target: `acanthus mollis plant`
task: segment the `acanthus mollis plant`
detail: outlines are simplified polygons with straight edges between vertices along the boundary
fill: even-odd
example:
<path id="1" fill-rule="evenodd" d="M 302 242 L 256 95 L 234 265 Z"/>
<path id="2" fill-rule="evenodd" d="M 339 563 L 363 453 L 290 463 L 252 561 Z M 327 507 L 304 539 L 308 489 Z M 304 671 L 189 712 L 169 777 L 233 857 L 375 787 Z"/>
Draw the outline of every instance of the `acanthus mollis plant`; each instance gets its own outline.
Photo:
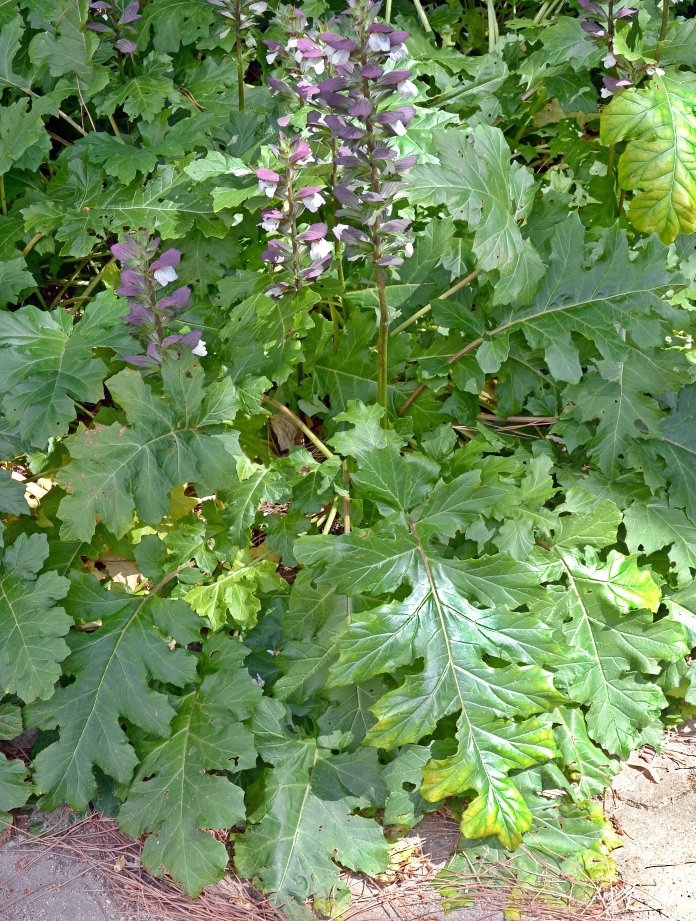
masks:
<path id="1" fill-rule="evenodd" d="M 278 144 L 269 146 L 276 158 L 278 171 L 263 167 L 256 171 L 260 189 L 275 205 L 261 212 L 261 227 L 273 236 L 260 257 L 272 266 L 272 283 L 266 293 L 273 298 L 279 298 L 320 277 L 331 265 L 333 248 L 326 238 L 328 230 L 327 223 L 317 222 L 305 226 L 299 222 L 305 213 L 315 214 L 325 202 L 319 186 L 304 186 L 301 181 L 302 169 L 315 161 L 310 144 L 298 136 L 289 139 L 281 133 Z"/>
<path id="2" fill-rule="evenodd" d="M 393 68 L 393 64 L 406 56 L 405 42 L 410 34 L 376 21 L 381 4 L 363 0 L 349 0 L 348 12 L 337 22 L 341 32 L 326 32 L 320 36 L 335 74 L 318 84 L 317 109 L 321 105 L 325 110 L 310 114 L 308 121 L 315 130 L 325 132 L 338 142 L 334 162 L 340 169 L 340 181 L 334 186 L 334 195 L 340 206 L 335 215 L 340 219 L 333 232 L 344 247 L 344 256 L 349 261 L 364 260 L 373 273 L 379 304 L 377 402 L 387 410 L 387 354 L 390 314 L 387 296 L 387 273 L 400 265 L 414 251 L 409 234 L 410 219 L 394 216 L 394 207 L 405 189 L 399 178 L 417 164 L 417 156 L 400 157 L 392 144 L 395 137 L 404 135 L 415 113 L 412 106 L 393 103 L 397 93 L 402 102 L 417 96 L 418 90 L 410 79 L 411 71 Z"/>
<path id="3" fill-rule="evenodd" d="M 237 66 L 238 90 L 238 101 L 239 109 L 243 110 L 245 106 L 245 93 L 244 89 L 246 68 L 248 63 L 247 58 L 251 52 L 255 52 L 256 44 L 252 31 L 268 8 L 268 4 L 262 0 L 207 0 L 216 7 L 219 14 L 231 22 L 231 26 L 220 30 L 219 35 L 224 39 L 234 28 Z"/>
<path id="4" fill-rule="evenodd" d="M 119 242 L 111 247 L 112 254 L 122 265 L 120 285 L 114 293 L 127 299 L 130 311 L 123 321 L 132 326 L 146 345 L 146 355 L 123 356 L 129 364 L 143 368 L 156 368 L 161 365 L 164 354 L 177 354 L 183 348 L 198 356 L 205 356 L 207 352 L 199 329 L 184 334 L 168 333 L 168 326 L 189 307 L 191 289 L 187 286 L 179 287 L 163 297 L 159 296 L 166 287 L 178 279 L 176 269 L 182 257 L 179 250 L 170 248 L 154 259 L 160 246 L 160 239 L 143 236 L 127 235 L 124 242 Z"/>
<path id="5" fill-rule="evenodd" d="M 134 25 L 141 19 L 140 6 L 138 0 L 134 0 L 121 9 L 114 3 L 110 3 L 105 0 L 96 0 L 88 6 L 96 18 L 87 23 L 86 29 L 102 35 L 106 38 L 112 39 L 119 55 L 119 64 L 121 64 L 120 55 L 132 55 L 137 49 L 137 31 Z"/>
<path id="6" fill-rule="evenodd" d="M 387 406 L 387 353 L 390 316 L 386 290 L 386 272 L 399 266 L 413 252 L 408 219 L 393 216 L 394 206 L 404 188 L 399 178 L 417 164 L 417 156 L 400 157 L 392 145 L 393 138 L 404 135 L 415 111 L 411 105 L 393 105 L 395 93 L 404 101 L 418 96 L 409 71 L 392 67 L 406 55 L 407 32 L 376 21 L 381 4 L 355 0 L 337 24 L 344 34 L 335 31 L 301 36 L 299 31 L 307 21 L 301 11 L 286 7 L 278 21 L 288 36 L 286 43 L 267 40 L 269 63 L 280 61 L 285 79 L 269 78 L 270 89 L 288 100 L 310 108 L 306 123 L 315 136 L 328 142 L 333 154 L 332 192 L 340 207 L 334 212 L 334 235 L 348 262 L 363 260 L 371 267 L 379 300 L 379 319 L 377 393 L 379 405 Z M 269 289 L 270 296 L 279 296 L 322 274 L 330 265 L 329 246 L 325 239 L 327 224 L 316 224 L 301 235 L 292 219 L 293 180 L 283 179 L 276 171 L 262 170 L 256 172 L 268 195 L 281 188 L 285 210 L 265 211 L 262 227 L 283 232 L 288 239 L 274 241 L 261 258 L 290 270 L 287 277 Z M 282 148 L 286 171 L 307 161 L 312 152 L 306 142 L 299 138 Z M 310 244 L 311 267 L 301 270 L 302 244 Z M 332 75 L 314 85 L 309 76 L 322 74 L 326 68 Z M 279 124 L 286 126 L 290 119 L 284 115 Z"/>

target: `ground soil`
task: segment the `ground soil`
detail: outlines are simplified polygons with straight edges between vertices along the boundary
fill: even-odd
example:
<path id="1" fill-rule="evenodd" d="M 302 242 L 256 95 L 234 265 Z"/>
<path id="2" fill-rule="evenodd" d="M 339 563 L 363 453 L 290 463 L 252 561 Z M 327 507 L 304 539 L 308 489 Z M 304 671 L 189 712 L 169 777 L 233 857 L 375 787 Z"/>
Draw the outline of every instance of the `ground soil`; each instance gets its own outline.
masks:
<path id="1" fill-rule="evenodd" d="M 691 723 L 677 735 L 667 738 L 659 755 L 649 750 L 634 755 L 615 780 L 606 798 L 605 807 L 623 841 L 623 847 L 615 852 L 615 859 L 630 897 L 625 918 L 637 921 L 696 921 L 696 724 Z"/>
<path id="2" fill-rule="evenodd" d="M 56 844 L 57 836 L 50 836 L 47 843 L 31 841 L 21 831 L 0 845 L 0 921 L 177 921 L 209 918 L 213 921 L 266 921 L 274 914 L 269 906 L 255 900 L 248 887 L 232 879 L 206 891 L 207 903 L 189 903 L 168 889 L 155 890 L 154 910 L 146 912 L 147 897 L 137 905 L 123 894 L 131 891 L 119 883 L 138 879 L 137 844 L 119 836 L 115 824 L 104 820 L 94 838 L 92 825 L 77 851 Z M 675 734 L 668 734 L 660 754 L 648 749 L 634 755 L 615 780 L 605 799 L 605 808 L 624 844 L 614 854 L 622 880 L 614 904 L 623 906 L 623 911 L 611 914 L 614 921 L 696 921 L 696 723 Z M 432 816 L 405 843 L 404 863 L 391 878 L 374 883 L 357 877 L 348 878 L 354 902 L 341 921 L 444 921 L 441 901 L 430 882 L 456 845 L 457 825 L 441 816 Z M 448 921 L 503 921 L 503 913 L 489 902 L 486 907 L 459 909 L 447 916 Z M 45 831 L 62 831 L 76 818 L 66 811 L 50 816 L 39 816 Z M 111 850 L 104 850 L 90 843 L 109 839 Z M 116 864 L 126 861 L 129 865 L 117 869 Z"/>

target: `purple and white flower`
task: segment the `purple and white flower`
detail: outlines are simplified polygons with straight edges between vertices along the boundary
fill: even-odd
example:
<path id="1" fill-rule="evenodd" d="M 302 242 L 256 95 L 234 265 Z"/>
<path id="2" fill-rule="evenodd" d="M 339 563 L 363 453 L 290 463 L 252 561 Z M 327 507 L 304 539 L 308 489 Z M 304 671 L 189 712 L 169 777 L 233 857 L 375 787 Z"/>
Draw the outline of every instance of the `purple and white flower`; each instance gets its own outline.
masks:
<path id="1" fill-rule="evenodd" d="M 259 193 L 264 193 L 267 197 L 271 198 L 275 195 L 278 185 L 281 181 L 280 175 L 272 170 L 264 168 L 256 169 L 256 175 L 259 181 L 258 186 Z"/>

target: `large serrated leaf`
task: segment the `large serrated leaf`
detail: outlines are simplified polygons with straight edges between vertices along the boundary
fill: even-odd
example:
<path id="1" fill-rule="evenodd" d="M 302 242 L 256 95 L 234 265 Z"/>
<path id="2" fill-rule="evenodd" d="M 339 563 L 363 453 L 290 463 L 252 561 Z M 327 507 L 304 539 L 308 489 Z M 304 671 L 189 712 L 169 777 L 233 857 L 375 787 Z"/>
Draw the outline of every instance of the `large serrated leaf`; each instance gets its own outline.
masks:
<path id="1" fill-rule="evenodd" d="M 611 474 L 626 466 L 627 457 L 635 443 L 660 436 L 660 426 L 663 415 L 657 398 L 665 394 L 677 392 L 689 379 L 688 367 L 678 354 L 648 349 L 639 349 L 627 343 L 625 361 L 599 361 L 596 370 L 587 371 L 579 385 L 567 387 L 564 392 L 567 407 L 564 420 L 570 418 L 582 422 L 597 420 L 595 435 L 587 444 L 587 451 L 605 473 Z M 563 431 L 563 420 L 557 430 Z"/>
<path id="2" fill-rule="evenodd" d="M 59 481 L 69 494 L 60 504 L 59 514 L 63 522 L 61 534 L 66 539 L 90 540 L 99 517 L 116 536 L 121 536 L 132 526 L 134 510 L 148 524 L 157 524 L 170 510 L 169 493 L 174 488 L 188 482 L 199 484 L 205 493 L 223 486 L 235 467 L 234 454 L 237 450 L 237 439 L 224 431 L 224 425 L 233 419 L 238 406 L 234 387 L 228 379 L 203 390 L 203 370 L 191 360 L 165 361 L 163 368 L 164 397 L 147 386 L 139 372 L 127 369 L 108 381 L 110 393 L 125 410 L 130 426 L 115 423 L 108 427 L 95 423 L 93 428 L 81 430 L 69 439 L 72 463 L 59 474 Z"/>
<path id="3" fill-rule="evenodd" d="M 189 639 L 190 620 L 197 618 L 184 602 L 160 600 L 155 593 L 139 597 L 103 590 L 92 576 L 71 573 L 72 586 L 66 605 L 76 618 L 88 617 L 101 622 L 94 632 L 75 632 L 70 635 L 71 656 L 63 665 L 65 673 L 75 677 L 72 683 L 57 690 L 52 700 L 34 704 L 25 710 L 27 725 L 48 729 L 59 728 L 59 739 L 41 751 L 34 762 L 37 789 L 43 794 L 42 802 L 49 810 L 65 802 L 83 810 L 96 793 L 95 766 L 122 784 L 130 781 L 139 760 L 122 727 L 122 718 L 158 737 L 170 737 L 170 724 L 175 715 L 166 695 L 154 690 L 149 684 L 152 678 L 181 688 L 195 678 L 195 659 L 184 650 L 171 647 L 167 635 L 183 630 L 186 643 Z"/>
<path id="4" fill-rule="evenodd" d="M 692 385 L 680 390 L 677 406 L 667 419 L 663 421 L 661 426 L 662 442 L 656 446 L 657 451 L 665 458 L 670 484 L 670 504 L 685 508 L 692 523 L 696 523 L 696 386 Z"/>
<path id="5" fill-rule="evenodd" d="M 3 349 L 0 367 L 0 391 L 5 418 L 12 424 L 17 423 L 22 439 L 44 450 L 50 438 L 64 435 L 77 413 L 75 402 L 97 403 L 104 395 L 102 383 L 108 371 L 104 362 L 92 356 L 95 346 L 111 346 L 119 351 L 135 346 L 130 337 L 114 328 L 120 321 L 124 311 L 123 303 L 112 294 L 103 293 L 88 306 L 83 319 L 73 326 L 71 315 L 61 308 L 49 314 L 32 306 L 0 315 L 0 345 Z"/>
<path id="6" fill-rule="evenodd" d="M 376 805 L 387 791 L 381 789 L 376 754 L 365 751 L 335 756 L 312 739 L 300 740 L 290 734 L 283 724 L 284 707 L 276 702 L 264 700 L 252 723 L 256 744 L 263 757 L 276 766 L 267 773 L 263 798 L 245 834 L 237 838 L 234 863 L 241 875 L 258 878 L 279 903 L 290 897 L 302 901 L 311 894 L 328 896 L 339 879 L 339 870 L 333 859 L 355 871 L 373 874 L 383 871 L 388 861 L 388 848 L 380 828 L 374 821 L 355 814 L 358 809 Z"/>
<path id="7" fill-rule="evenodd" d="M 659 687 L 644 676 L 659 674 L 661 662 L 671 662 L 685 655 L 687 648 L 681 626 L 668 617 L 654 622 L 650 612 L 656 611 L 660 600 L 660 591 L 649 572 L 638 568 L 635 559 L 611 550 L 606 562 L 601 562 L 588 550 L 585 560 L 576 552 L 559 552 L 568 587 L 549 589 L 549 599 L 554 605 L 554 617 L 567 620 L 564 629 L 569 646 L 576 650 L 577 656 L 561 665 L 557 673 L 572 698 L 588 707 L 587 723 L 590 736 L 608 751 L 625 757 L 639 744 L 640 732 L 656 718 L 666 702 Z"/>
<path id="8" fill-rule="evenodd" d="M 408 596 L 354 616 L 352 623 L 337 644 L 342 657 L 332 670 L 334 684 L 349 685 L 421 660 L 423 665 L 371 708 L 379 721 L 367 732 L 366 744 L 389 749 L 416 742 L 433 732 L 439 720 L 450 714 L 458 714 L 460 747 L 456 755 L 427 767 L 424 795 L 433 799 L 473 790 L 477 795 L 463 816 L 463 831 L 474 836 L 496 833 L 509 845 L 515 844 L 532 820 L 507 773 L 514 767 L 525 767 L 554 756 L 550 724 L 531 717 L 560 701 L 540 663 L 554 660 L 559 652 L 551 630 L 532 615 L 512 614 L 504 607 L 478 608 L 468 600 L 467 563 L 441 559 L 427 547 L 430 535 L 439 528 L 453 534 L 502 501 L 502 494 L 479 485 L 478 478 L 464 474 L 451 484 L 434 486 L 433 470 L 400 457 L 392 448 L 366 454 L 354 479 L 358 493 L 376 499 L 396 510 L 400 519 L 430 491 L 429 501 L 410 515 L 408 526 L 394 524 L 392 529 L 331 539 L 309 538 L 299 540 L 296 552 L 301 562 L 326 565 L 318 583 L 332 584 L 340 592 L 354 594 L 368 587 L 378 595 L 408 586 Z M 513 664 L 493 668 L 485 661 L 486 654 Z"/>
<path id="9" fill-rule="evenodd" d="M 605 233 L 599 255 L 586 262 L 585 231 L 577 215 L 572 215 L 554 230 L 549 268 L 532 302 L 509 314 L 491 335 L 504 334 L 515 328 L 521 329 L 531 347 L 544 349 L 549 370 L 556 379 L 577 383 L 582 375 L 577 346 L 571 339 L 571 333 L 576 333 L 595 343 L 605 360 L 616 361 L 624 357 L 623 340 L 616 328 L 639 329 L 636 316 L 653 310 L 660 313 L 663 307 L 659 296 L 674 280 L 666 269 L 666 249 L 654 238 L 633 257 L 629 249 L 626 234 L 616 226 Z"/>
<path id="10" fill-rule="evenodd" d="M 44 129 L 43 120 L 37 112 L 27 112 L 27 101 L 21 100 L 0 108 L 0 176 L 14 166 L 21 169 L 36 170 L 52 146 L 50 138 Z"/>
<path id="11" fill-rule="evenodd" d="M 624 523 L 626 527 L 626 543 L 630 552 L 640 551 L 646 554 L 651 554 L 667 546 L 669 557 L 674 566 L 678 584 L 683 586 L 692 582 L 693 572 L 696 568 L 696 527 L 679 508 L 670 508 L 662 501 L 655 499 L 648 502 L 635 502 L 624 512 Z"/>
<path id="12" fill-rule="evenodd" d="M 9 760 L 4 754 L 0 753 L 0 832 L 4 831 L 6 826 L 12 824 L 12 818 L 8 811 L 24 805 L 33 793 L 33 785 L 27 782 L 29 773 L 23 761 L 19 759 Z"/>
<path id="13" fill-rule="evenodd" d="M 564 769 L 572 785 L 571 789 L 578 800 L 587 800 L 602 794 L 610 777 L 620 770 L 619 760 L 609 758 L 601 749 L 590 740 L 583 712 L 578 708 L 562 707 L 555 710 L 553 716 L 555 741 L 562 756 Z"/>
<path id="14" fill-rule="evenodd" d="M 46 536 L 37 534 L 29 536 L 23 534 L 4 552 L 0 577 L 0 685 L 2 692 L 16 694 L 27 703 L 37 698 L 50 699 L 61 673 L 60 663 L 70 652 L 63 638 L 72 626 L 72 620 L 61 607 L 55 606 L 55 602 L 64 598 L 69 588 L 68 580 L 51 571 L 38 575 L 48 555 L 48 542 Z"/>
<path id="15" fill-rule="evenodd" d="M 196 689 L 176 700 L 170 737 L 143 745 L 139 750 L 142 760 L 123 806 L 119 812 L 119 823 L 126 833 L 136 837 L 148 832 L 141 861 L 156 876 L 166 872 L 183 885 L 190 896 L 197 896 L 203 887 L 220 880 L 229 859 L 224 844 L 200 829 L 227 829 L 245 818 L 243 790 L 218 772 L 238 771 L 255 766 L 256 756 L 251 735 L 239 721 L 248 718 L 262 694 L 242 665 L 248 651 L 236 640 L 222 634 L 206 641 L 198 668 L 198 681 Z"/>
<path id="16" fill-rule="evenodd" d="M 440 165 L 429 164 L 414 168 L 408 178 L 409 196 L 412 201 L 426 205 L 446 204 L 453 217 L 467 221 L 474 230 L 474 252 L 483 271 L 499 270 L 505 281 L 496 296 L 496 303 L 505 303 L 531 295 L 543 273 L 543 264 L 531 244 L 523 238 L 518 223 L 530 209 L 533 181 L 529 173 L 513 161 L 503 134 L 499 129 L 480 124 L 471 131 L 470 137 L 461 129 L 435 130 L 434 135 Z"/>

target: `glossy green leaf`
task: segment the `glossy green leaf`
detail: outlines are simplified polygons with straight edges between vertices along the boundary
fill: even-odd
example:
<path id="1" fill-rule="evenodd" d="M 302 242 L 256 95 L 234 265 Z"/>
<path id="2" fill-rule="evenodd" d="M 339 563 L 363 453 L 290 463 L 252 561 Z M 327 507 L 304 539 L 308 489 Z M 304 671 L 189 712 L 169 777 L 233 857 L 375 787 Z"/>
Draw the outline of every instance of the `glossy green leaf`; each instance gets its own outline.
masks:
<path id="1" fill-rule="evenodd" d="M 534 185 L 528 172 L 510 159 L 510 152 L 501 130 L 479 125 L 468 136 L 461 130 L 436 130 L 434 134 L 440 165 L 424 165 L 413 170 L 408 179 L 410 200 L 426 205 L 446 204 L 453 217 L 467 221 L 474 231 L 474 251 L 482 270 L 500 270 L 502 276 L 517 280 L 506 284 L 497 302 L 507 303 L 517 298 L 530 297 L 543 273 L 543 266 L 534 248 L 522 236 L 518 223 L 528 212 L 531 202 L 530 193 Z"/>
<path id="2" fill-rule="evenodd" d="M 206 642 L 198 667 L 198 682 L 194 690 L 178 699 L 169 737 L 143 746 L 139 753 L 142 759 L 127 798 L 119 812 L 119 823 L 126 833 L 136 837 L 149 832 L 143 851 L 142 861 L 149 871 L 158 875 L 166 872 L 183 885 L 190 896 L 197 896 L 204 886 L 217 881 L 222 877 L 228 861 L 225 845 L 200 829 L 227 829 L 245 817 L 243 790 L 218 772 L 236 772 L 255 765 L 256 759 L 252 736 L 239 721 L 248 718 L 262 693 L 251 680 L 242 663 L 247 652 L 240 643 L 231 643 L 227 637 L 219 635 Z"/>
<path id="3" fill-rule="evenodd" d="M 121 336 L 113 327 L 121 318 L 124 307 L 115 296 L 103 295 L 87 308 L 83 319 L 74 325 L 69 314 L 60 309 L 50 314 L 31 306 L 0 316 L 0 345 L 3 349 L 0 370 L 0 397 L 5 418 L 12 423 L 18 423 L 21 437 L 38 448 L 44 449 L 51 438 L 64 435 L 77 414 L 76 401 L 93 404 L 104 398 L 102 383 L 108 372 L 103 360 L 93 357 L 95 345 L 112 345 L 118 350 L 135 345 L 124 332 Z"/>
<path id="4" fill-rule="evenodd" d="M 35 781 L 44 805 L 50 810 L 65 801 L 78 809 L 84 809 L 96 793 L 95 766 L 122 784 L 129 783 L 139 760 L 122 727 L 122 718 L 159 738 L 169 738 L 175 712 L 166 695 L 151 688 L 152 678 L 180 688 L 195 679 L 196 660 L 183 649 L 174 647 L 167 638 L 170 630 L 179 634 L 178 619 L 186 629 L 187 620 L 196 617 L 184 602 L 160 600 L 156 595 L 133 596 L 103 590 L 92 576 L 73 574 L 71 591 L 65 606 L 79 619 L 86 615 L 102 623 L 92 632 L 74 632 L 69 637 L 71 655 L 64 665 L 65 673 L 75 677 L 73 683 L 57 690 L 51 700 L 34 705 L 26 711 L 28 724 L 39 728 L 59 730 L 59 739 L 41 751 L 35 760 Z"/>
<path id="5" fill-rule="evenodd" d="M 4 551 L 0 581 L 2 596 L 0 600 L 0 680 L 3 693 L 14 693 L 27 703 L 38 698 L 47 699 L 53 695 L 55 685 L 61 674 L 61 663 L 70 652 L 64 638 L 72 624 L 72 619 L 62 607 L 55 605 L 67 595 L 69 582 L 52 570 L 39 575 L 48 554 L 48 543 L 45 535 L 36 534 L 29 537 L 23 534 Z"/>
<path id="6" fill-rule="evenodd" d="M 251 820 L 250 828 L 236 841 L 235 864 L 241 875 L 258 878 L 279 903 L 291 896 L 301 901 L 311 894 L 328 895 L 339 880 L 339 869 L 332 859 L 353 870 L 373 874 L 384 870 L 388 862 L 388 849 L 380 828 L 374 821 L 354 813 L 375 803 L 375 786 L 370 776 L 380 775 L 375 756 L 366 751 L 335 756 L 311 739 L 301 741 L 289 735 L 278 721 L 284 707 L 265 700 L 266 706 L 251 723 L 260 753 L 275 766 L 267 773 L 263 798 Z"/>
<path id="7" fill-rule="evenodd" d="M 33 790 L 32 784 L 27 782 L 29 773 L 23 762 L 19 759 L 8 760 L 4 754 L 0 753 L 0 830 L 5 830 L 7 825 L 12 825 L 12 816 L 8 814 L 10 810 L 23 806 L 32 794 Z"/>
<path id="8" fill-rule="evenodd" d="M 567 585 L 549 593 L 556 613 L 568 619 L 564 629 L 568 643 L 578 651 L 577 659 L 561 666 L 559 673 L 560 681 L 567 685 L 570 697 L 588 706 L 587 723 L 590 736 L 609 752 L 626 756 L 639 743 L 640 731 L 650 724 L 665 704 L 661 690 L 644 676 L 659 674 L 660 663 L 674 661 L 683 655 L 686 648 L 681 627 L 667 618 L 654 622 L 650 612 L 657 611 L 661 593 L 649 572 L 640 570 L 633 559 L 612 551 L 606 563 L 599 562 L 588 550 L 587 562 L 574 554 L 562 553 L 561 558 Z"/>
<path id="9" fill-rule="evenodd" d="M 108 381 L 109 391 L 125 410 L 129 426 L 116 423 L 106 427 L 96 423 L 93 428 L 81 430 L 69 439 L 72 462 L 60 475 L 60 482 L 69 494 L 61 503 L 62 537 L 89 540 L 94 532 L 97 516 L 119 537 L 132 526 L 134 510 L 145 523 L 156 524 L 169 512 L 169 492 L 175 487 L 190 481 L 199 484 L 204 494 L 225 484 L 226 477 L 235 465 L 236 439 L 225 431 L 225 424 L 233 420 L 238 405 L 233 385 L 227 380 L 204 391 L 202 368 L 183 360 L 164 364 L 164 397 L 160 396 L 146 384 L 139 372 L 127 369 Z"/>

